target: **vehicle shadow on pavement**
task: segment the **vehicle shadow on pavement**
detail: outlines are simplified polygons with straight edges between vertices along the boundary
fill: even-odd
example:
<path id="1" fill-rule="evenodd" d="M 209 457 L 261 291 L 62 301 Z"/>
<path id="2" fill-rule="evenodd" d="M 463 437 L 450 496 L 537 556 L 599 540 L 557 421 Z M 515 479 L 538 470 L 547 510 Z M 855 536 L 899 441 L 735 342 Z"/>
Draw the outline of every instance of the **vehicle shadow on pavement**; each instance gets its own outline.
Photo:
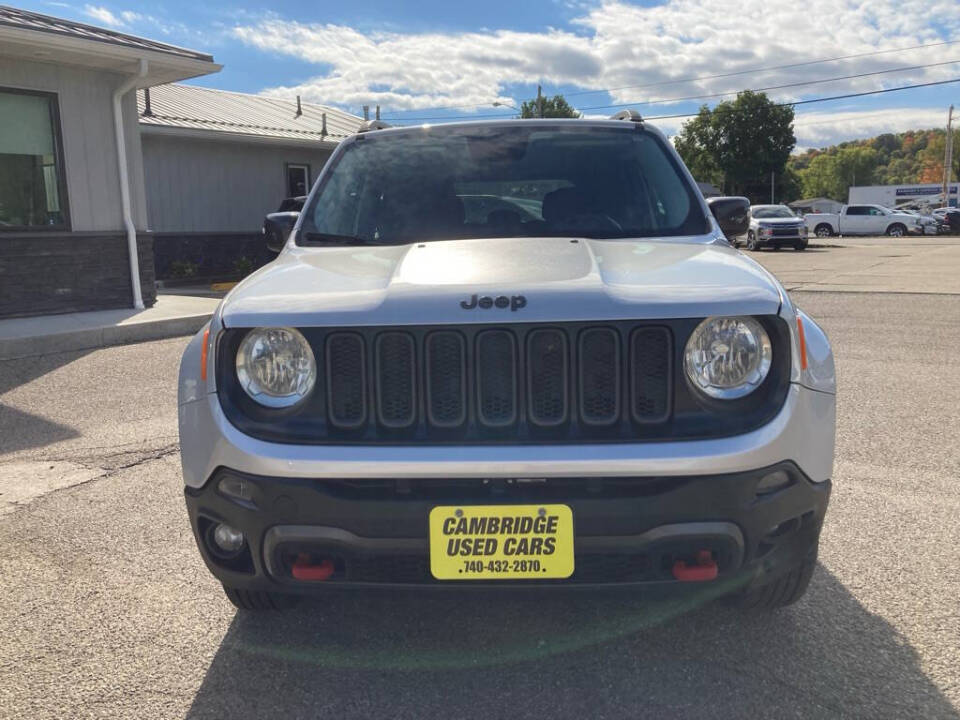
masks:
<path id="1" fill-rule="evenodd" d="M 7 403 L 0 401 L 0 454 L 44 446 L 80 436 L 76 429 L 12 407 Z M 69 364 L 92 351 L 83 351 L 56 353 L 44 356 L 5 360 L 0 360 L 0 398 L 12 390 Z"/>
<path id="2" fill-rule="evenodd" d="M 421 592 L 333 593 L 286 614 L 236 615 L 186 716 L 192 718 L 332 717 L 492 718 L 515 717 L 783 717 L 960 718 L 960 714 L 922 672 L 917 654 L 888 622 L 866 610 L 827 569 L 820 564 L 806 597 L 793 607 L 764 615 L 747 615 L 724 604 L 693 601 L 693 605 L 653 599 L 640 600 L 625 591 L 501 592 Z"/>

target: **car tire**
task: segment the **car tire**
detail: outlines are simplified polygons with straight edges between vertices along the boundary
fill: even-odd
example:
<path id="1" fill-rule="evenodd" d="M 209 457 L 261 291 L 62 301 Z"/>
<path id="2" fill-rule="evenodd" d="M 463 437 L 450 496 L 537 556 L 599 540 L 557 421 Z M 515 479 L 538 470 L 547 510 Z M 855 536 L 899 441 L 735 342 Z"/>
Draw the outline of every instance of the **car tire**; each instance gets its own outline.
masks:
<path id="1" fill-rule="evenodd" d="M 773 251 L 778 251 L 781 249 L 781 245 L 777 244 L 774 244 L 770 246 Z"/>
<path id="2" fill-rule="evenodd" d="M 223 589 L 230 602 L 238 609 L 246 611 L 274 611 L 290 609 L 297 605 L 299 600 L 297 596 L 283 593 L 248 590 L 233 588 L 224 585 Z"/>
<path id="3" fill-rule="evenodd" d="M 803 251 L 807 249 L 807 243 L 805 242 L 799 242 L 794 244 L 794 247 L 795 251 Z"/>
<path id="4" fill-rule="evenodd" d="M 904 237 L 907 233 L 906 227 L 899 223 L 895 223 L 888 227 L 885 235 L 892 237 Z"/>
<path id="5" fill-rule="evenodd" d="M 814 234 L 818 237 L 832 237 L 834 234 L 832 229 L 827 223 L 823 223 L 817 226 L 814 230 Z"/>
<path id="6" fill-rule="evenodd" d="M 761 612 L 774 610 L 795 603 L 805 594 L 816 566 L 817 558 L 817 551 L 815 547 L 800 563 L 789 571 L 771 581 L 748 587 L 745 591 L 736 597 L 736 603 L 742 610 L 750 612 Z"/>
<path id="7" fill-rule="evenodd" d="M 760 248 L 755 236 L 754 232 L 752 231 L 748 231 L 747 238 L 747 242 L 746 246 L 748 251 L 754 252 L 758 251 Z"/>

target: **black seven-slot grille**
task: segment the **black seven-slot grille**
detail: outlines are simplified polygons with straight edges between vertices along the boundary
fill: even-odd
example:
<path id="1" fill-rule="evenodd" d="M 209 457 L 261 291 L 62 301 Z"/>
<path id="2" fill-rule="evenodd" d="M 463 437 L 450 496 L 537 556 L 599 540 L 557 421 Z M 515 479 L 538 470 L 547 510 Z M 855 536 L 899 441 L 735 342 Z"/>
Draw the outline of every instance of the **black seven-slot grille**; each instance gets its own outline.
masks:
<path id="1" fill-rule="evenodd" d="M 480 431 L 503 432 L 522 422 L 536 429 L 553 429 L 570 422 L 574 408 L 578 408 L 578 421 L 589 426 L 612 426 L 623 416 L 621 388 L 628 384 L 631 419 L 639 423 L 663 423 L 669 418 L 672 375 L 672 342 L 668 327 L 639 327 L 630 332 L 628 357 L 622 362 L 618 329 L 596 326 L 581 331 L 575 340 L 576 352 L 572 354 L 567 331 L 556 327 L 535 327 L 524 332 L 522 342 L 512 328 L 484 328 L 469 341 L 461 331 L 437 329 L 426 334 L 419 343 L 413 332 L 390 329 L 373 334 L 372 368 L 368 368 L 368 341 L 355 331 L 330 331 L 324 339 L 326 364 L 319 370 L 325 379 L 327 419 L 332 428 L 342 431 L 354 431 L 372 422 L 386 431 L 412 431 L 423 421 L 428 430 L 447 431 L 472 427 Z"/>
<path id="2" fill-rule="evenodd" d="M 613 321 L 606 323 L 569 323 L 406 327 L 300 328 L 315 352 L 318 374 L 314 391 L 298 407 L 276 410 L 256 405 L 237 383 L 233 358 L 246 329 L 227 330 L 221 338 L 217 354 L 220 402 L 232 423 L 254 437 L 281 442 L 343 444 L 621 442 L 690 437 L 715 437 L 739 433 L 768 421 L 784 401 L 789 375 L 789 354 L 777 351 L 790 341 L 781 320 L 762 319 L 774 343 L 775 362 L 769 380 L 745 400 L 729 403 L 706 402 L 690 389 L 681 369 L 684 345 L 698 318 L 661 321 Z"/>

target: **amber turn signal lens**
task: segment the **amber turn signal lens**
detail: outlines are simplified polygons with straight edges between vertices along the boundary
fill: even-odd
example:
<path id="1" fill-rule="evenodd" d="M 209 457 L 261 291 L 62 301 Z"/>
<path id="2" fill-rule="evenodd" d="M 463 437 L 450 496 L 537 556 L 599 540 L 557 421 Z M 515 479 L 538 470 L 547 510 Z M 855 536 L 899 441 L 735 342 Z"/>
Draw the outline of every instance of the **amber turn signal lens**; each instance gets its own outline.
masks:
<path id="1" fill-rule="evenodd" d="M 201 379 L 206 382 L 207 376 L 207 364 L 208 358 L 209 336 L 210 332 L 209 327 L 205 329 L 203 336 L 203 341 L 201 353 Z"/>
<path id="2" fill-rule="evenodd" d="M 802 320 L 798 315 L 797 319 L 797 323 L 799 346 L 801 369 L 806 370 L 808 366 L 806 346 L 804 329 Z"/>

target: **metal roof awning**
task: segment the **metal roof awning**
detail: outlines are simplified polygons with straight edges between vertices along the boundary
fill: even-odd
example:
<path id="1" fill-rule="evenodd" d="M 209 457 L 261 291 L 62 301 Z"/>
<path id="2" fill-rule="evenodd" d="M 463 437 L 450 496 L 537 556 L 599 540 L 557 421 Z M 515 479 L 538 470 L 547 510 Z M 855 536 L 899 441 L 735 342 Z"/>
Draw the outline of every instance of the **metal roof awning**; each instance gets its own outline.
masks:
<path id="1" fill-rule="evenodd" d="M 363 123 L 362 118 L 329 106 L 298 102 L 298 99 L 239 93 L 179 84 L 169 84 L 138 92 L 138 110 L 141 132 L 145 134 L 163 134 L 213 139 L 283 144 L 334 145 L 358 131 Z"/>
<path id="2" fill-rule="evenodd" d="M 87 67 L 127 74 L 137 73 L 141 60 L 147 60 L 149 70 L 137 81 L 140 87 L 172 82 L 218 72 L 222 66 L 214 62 L 211 55 L 103 28 L 10 7 L 0 5 L 0 55 L 41 62 L 49 62 Z"/>

